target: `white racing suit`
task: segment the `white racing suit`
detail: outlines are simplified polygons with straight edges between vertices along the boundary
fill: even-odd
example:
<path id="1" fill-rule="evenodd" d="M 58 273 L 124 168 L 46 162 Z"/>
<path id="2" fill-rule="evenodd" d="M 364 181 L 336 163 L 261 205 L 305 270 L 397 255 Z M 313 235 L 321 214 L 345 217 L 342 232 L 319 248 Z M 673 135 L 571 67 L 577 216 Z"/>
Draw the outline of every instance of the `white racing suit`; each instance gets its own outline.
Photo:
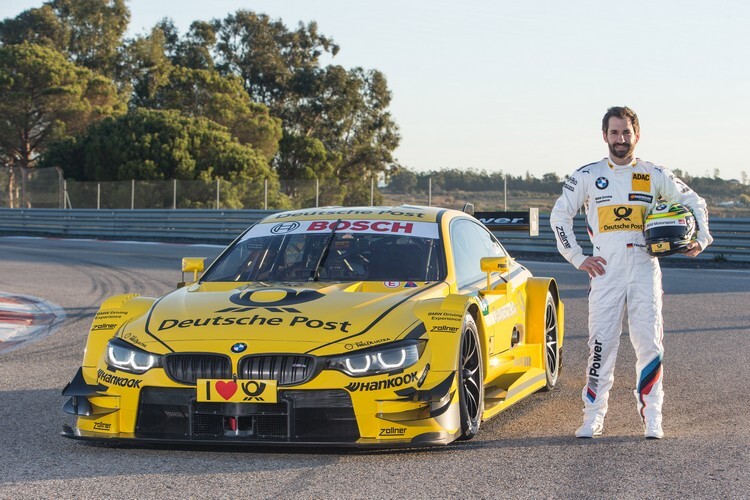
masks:
<path id="1" fill-rule="evenodd" d="M 660 419 L 663 399 L 662 378 L 663 338 L 662 315 L 662 277 L 658 259 L 647 254 L 642 231 L 645 217 L 661 198 L 671 203 L 681 203 L 693 211 L 698 226 L 697 241 L 704 250 L 711 242 L 705 201 L 668 170 L 638 159 L 627 165 L 620 166 L 607 158 L 580 168 L 566 181 L 561 195 L 551 212 L 550 221 L 560 253 L 577 269 L 586 258 L 573 233 L 573 218 L 581 207 L 585 207 L 587 228 L 593 247 L 593 254 L 606 259 L 605 274 L 590 279 L 589 302 L 589 356 L 587 370 L 587 383 L 582 392 L 585 419 L 605 416 L 607 409 L 609 392 L 613 382 L 615 363 L 626 304 L 630 337 L 637 356 L 635 394 L 640 415 L 643 420 Z"/>

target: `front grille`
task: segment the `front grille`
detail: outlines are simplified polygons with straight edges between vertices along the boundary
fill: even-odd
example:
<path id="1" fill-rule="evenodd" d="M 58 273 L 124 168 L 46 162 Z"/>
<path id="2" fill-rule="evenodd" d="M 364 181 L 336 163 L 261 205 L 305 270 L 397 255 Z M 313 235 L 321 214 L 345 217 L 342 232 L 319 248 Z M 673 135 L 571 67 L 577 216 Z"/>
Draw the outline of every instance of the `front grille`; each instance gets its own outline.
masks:
<path id="1" fill-rule="evenodd" d="M 171 437 L 194 440 L 290 442 L 356 442 L 360 436 L 349 393 L 342 390 L 301 391 L 295 390 L 279 391 L 277 404 L 249 403 L 230 403 L 196 402 L 194 389 L 143 388 L 136 425 L 136 435 L 143 437 Z"/>
<path id="2" fill-rule="evenodd" d="M 228 356 L 217 354 L 170 354 L 163 357 L 163 362 L 165 371 L 169 378 L 176 382 L 184 384 L 195 385 L 198 379 L 228 379 L 232 378 L 232 370 L 231 361 Z"/>
<path id="3" fill-rule="evenodd" d="M 280 386 L 300 384 L 308 380 L 313 376 L 315 369 L 315 357 L 303 355 L 252 355 L 243 357 L 240 361 L 238 367 L 238 376 L 243 379 L 264 380 L 276 380 Z"/>

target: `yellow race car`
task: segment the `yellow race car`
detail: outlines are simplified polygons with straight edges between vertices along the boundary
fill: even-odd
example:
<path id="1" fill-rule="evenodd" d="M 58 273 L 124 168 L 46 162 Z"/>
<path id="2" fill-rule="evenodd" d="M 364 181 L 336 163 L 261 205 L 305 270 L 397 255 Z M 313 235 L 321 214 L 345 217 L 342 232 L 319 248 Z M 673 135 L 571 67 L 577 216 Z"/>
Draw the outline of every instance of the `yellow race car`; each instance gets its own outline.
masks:
<path id="1" fill-rule="evenodd" d="M 63 426 L 64 437 L 105 441 L 284 445 L 417 446 L 443 444 L 475 436 L 482 422 L 532 393 L 553 388 L 559 375 L 563 337 L 563 306 L 554 279 L 535 277 L 508 254 L 489 229 L 534 226 L 533 213 L 490 213 L 478 218 L 462 211 L 430 207 L 400 206 L 347 208 L 331 207 L 272 213 L 245 231 L 203 272 L 203 259 L 183 258 L 183 271 L 194 272 L 194 280 L 157 299 L 129 293 L 107 299 L 92 322 L 81 367 L 62 393 L 68 397 L 63 409 L 75 420 Z"/>

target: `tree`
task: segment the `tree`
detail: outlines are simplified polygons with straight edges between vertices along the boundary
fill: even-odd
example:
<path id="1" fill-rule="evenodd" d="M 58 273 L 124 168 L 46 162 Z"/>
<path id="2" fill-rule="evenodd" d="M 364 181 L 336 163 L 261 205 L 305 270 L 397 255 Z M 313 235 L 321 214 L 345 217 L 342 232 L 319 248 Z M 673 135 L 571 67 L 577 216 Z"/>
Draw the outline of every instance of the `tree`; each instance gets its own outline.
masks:
<path id="1" fill-rule="evenodd" d="M 140 36 L 129 42 L 123 51 L 125 63 L 119 77 L 122 83 L 132 89 L 130 103 L 131 107 L 147 106 L 159 88 L 167 83 L 172 68 L 172 64 L 168 54 L 168 45 L 175 42 L 168 41 L 172 35 L 169 30 L 161 26 L 157 25 L 148 36 Z"/>
<path id="2" fill-rule="evenodd" d="M 125 110 L 124 100 L 119 96 L 113 83 L 108 79 L 68 62 L 60 53 L 45 47 L 26 43 L 0 47 L 0 158 L 6 163 L 28 168 L 34 165 L 50 143 L 83 131 L 90 123 Z"/>
<path id="3" fill-rule="evenodd" d="M 391 153 L 399 144 L 398 128 L 387 111 L 391 98 L 384 75 L 376 70 L 367 71 L 357 68 L 344 72 L 340 66 L 330 66 L 325 70 L 324 91 L 314 96 L 324 96 L 319 101 L 319 123 L 311 124 L 312 136 L 320 139 L 328 148 L 340 154 L 340 161 L 334 165 L 334 176 L 349 182 L 349 186 L 363 184 L 365 196 L 349 194 L 343 199 L 346 204 L 361 204 L 369 201 L 370 180 L 388 169 L 395 161 Z"/>
<path id="4" fill-rule="evenodd" d="M 542 180 L 542 182 L 556 185 L 561 183 L 559 176 L 555 173 L 551 172 L 543 175 Z"/>
<path id="5" fill-rule="evenodd" d="M 248 144 L 261 153 L 270 161 L 277 153 L 281 136 L 281 120 L 270 116 L 268 108 L 263 105 L 252 102 L 237 77 L 231 76 L 224 77 L 215 71 L 189 69 L 184 67 L 173 66 L 162 83 L 155 90 L 152 97 L 143 101 L 144 106 L 155 109 L 175 109 L 188 116 L 205 117 L 227 128 L 230 134 L 243 144 Z"/>
<path id="6" fill-rule="evenodd" d="M 161 66 L 180 66 L 191 69 L 199 69 L 212 71 L 216 69 L 213 61 L 212 48 L 217 43 L 212 23 L 197 21 L 192 23 L 189 32 L 181 39 L 177 28 L 171 19 L 165 17 L 155 25 L 148 36 L 138 36 L 126 44 L 124 52 L 129 56 L 129 67 L 134 62 L 158 61 Z M 144 61 L 138 58 L 146 56 Z M 149 48 L 144 51 L 143 47 Z"/>
<path id="7" fill-rule="evenodd" d="M 20 44 L 26 42 L 64 51 L 68 41 L 68 32 L 50 4 L 45 4 L 41 7 L 30 9 L 22 12 L 14 18 L 8 18 L 0 22 L 0 42 L 4 45 Z"/>
<path id="8" fill-rule="evenodd" d="M 212 49 L 217 42 L 214 25 L 207 22 L 197 21 L 193 22 L 183 40 L 180 40 L 177 30 L 170 20 L 166 19 L 156 26 L 163 30 L 166 36 L 168 53 L 172 64 L 192 69 L 214 70 L 215 66 Z"/>
<path id="9" fill-rule="evenodd" d="M 90 127 L 84 135 L 57 143 L 44 158 L 45 165 L 61 165 L 67 178 L 83 181 L 160 180 L 174 179 L 211 181 L 219 178 L 227 181 L 235 187 L 223 197 L 225 205 L 234 208 L 262 206 L 264 178 L 269 182 L 270 203 L 281 208 L 289 204 L 279 192 L 278 178 L 263 155 L 248 145 L 241 144 L 223 127 L 205 118 L 184 116 L 177 111 L 136 109 L 123 116 L 107 119 Z M 197 201 L 193 206 L 201 206 Z"/>
<path id="10" fill-rule="evenodd" d="M 416 190 L 417 184 L 417 175 L 413 172 L 405 168 L 401 168 L 390 175 L 390 181 L 388 185 L 389 189 L 396 193 L 412 193 Z"/>
<path id="11" fill-rule="evenodd" d="M 227 128 L 231 134 L 244 144 L 249 144 L 262 153 L 270 160 L 276 155 L 282 133 L 280 119 L 270 116 L 268 108 L 251 100 L 238 77 L 231 75 L 223 76 L 213 69 L 197 69 L 178 64 L 189 56 L 194 64 L 200 52 L 191 42 L 197 35 L 185 42 L 181 42 L 176 29 L 169 20 L 163 20 L 146 36 L 138 37 L 129 43 L 126 52 L 128 70 L 125 78 L 134 90 L 130 106 L 154 109 L 175 109 L 189 116 L 203 116 Z M 195 22 L 190 33 L 202 32 L 201 36 L 210 37 L 210 25 Z"/>
<path id="12" fill-rule="evenodd" d="M 218 55 L 217 66 L 222 72 L 239 75 L 252 98 L 257 102 L 261 102 L 276 110 L 287 101 L 294 102 L 294 97 L 290 91 L 293 85 L 297 72 L 317 68 L 321 54 L 328 52 L 331 56 L 335 56 L 339 49 L 333 41 L 317 32 L 317 24 L 312 22 L 305 26 L 300 22 L 296 31 L 289 31 L 280 20 L 272 20 L 266 15 L 239 9 L 235 14 L 228 15 L 223 21 L 215 19 L 214 23 L 217 40 L 216 51 Z"/>
<path id="13" fill-rule="evenodd" d="M 331 163 L 331 155 L 320 140 L 290 131 L 285 129 L 280 145 L 280 153 L 276 160 L 277 170 L 280 177 L 286 179 L 296 179 L 309 180 L 328 177 L 334 172 Z"/>
<path id="14" fill-rule="evenodd" d="M 398 129 L 387 110 L 391 97 L 384 75 L 378 71 L 359 68 L 347 70 L 340 66 L 320 67 L 320 57 L 327 52 L 332 58 L 338 51 L 338 46 L 330 39 L 318 33 L 316 23 L 301 24 L 292 32 L 279 20 L 272 20 L 267 16 L 241 10 L 223 20 L 214 21 L 216 40 L 216 66 L 224 74 L 233 74 L 240 77 L 246 90 L 254 101 L 267 104 L 273 116 L 281 117 L 284 134 L 274 165 L 280 173 L 313 173 L 320 178 L 330 178 L 331 182 L 342 181 L 339 192 L 343 202 L 349 204 L 369 202 L 370 179 L 389 168 L 394 162 L 392 154 L 399 141 Z M 324 146 L 325 154 L 309 154 L 318 150 L 318 144 Z"/>
<path id="15" fill-rule="evenodd" d="M 206 117 L 223 126 L 241 143 L 264 155 L 279 174 L 296 178 L 317 178 L 327 182 L 333 202 L 351 204 L 368 202 L 371 179 L 381 176 L 397 164 L 392 155 L 400 140 L 398 128 L 388 110 L 392 96 L 382 72 L 360 68 L 348 69 L 335 65 L 321 66 L 322 57 L 334 57 L 339 49 L 333 40 L 319 33 L 316 23 L 301 24 L 290 30 L 279 20 L 244 10 L 210 22 L 195 21 L 183 37 L 169 19 L 161 20 L 149 34 L 123 43 L 122 37 L 130 16 L 124 0 L 48 0 L 40 9 L 31 9 L 14 18 L 0 23 L 0 42 L 8 46 L 30 39 L 57 50 L 69 60 L 113 77 L 123 91 L 131 92 L 130 108 L 175 109 L 192 117 Z"/>
<path id="16" fill-rule="evenodd" d="M 111 78 L 115 78 L 119 60 L 119 49 L 130 19 L 130 12 L 125 4 L 125 0 L 51 0 L 44 3 L 41 8 L 24 11 L 15 18 L 6 20 L 0 23 L 0 39 L 6 45 L 30 42 L 55 48 L 66 56 L 69 61 Z"/>

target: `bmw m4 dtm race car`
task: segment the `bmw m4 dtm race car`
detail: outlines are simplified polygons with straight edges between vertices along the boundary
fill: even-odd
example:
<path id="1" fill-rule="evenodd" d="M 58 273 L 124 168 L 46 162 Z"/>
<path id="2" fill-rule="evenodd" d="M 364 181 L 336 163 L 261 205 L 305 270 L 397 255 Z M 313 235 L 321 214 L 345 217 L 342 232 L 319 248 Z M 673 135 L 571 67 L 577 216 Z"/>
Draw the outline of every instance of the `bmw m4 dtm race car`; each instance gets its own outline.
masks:
<path id="1" fill-rule="evenodd" d="M 144 297 L 135 293 L 110 297 L 101 306 L 91 325 L 81 367 L 64 390 L 64 411 L 73 416 L 63 428 L 64 437 L 102 441 L 281 445 L 412 446 L 444 444 L 475 436 L 482 422 L 534 392 L 554 387 L 559 373 L 564 309 L 554 279 L 534 276 L 511 256 L 489 229 L 528 229 L 536 224 L 535 212 L 474 214 L 432 207 L 400 206 L 396 207 L 331 207 L 272 213 L 245 231 L 204 271 L 202 258 L 183 258 L 183 271 L 194 273 L 194 280 L 161 297 Z"/>

